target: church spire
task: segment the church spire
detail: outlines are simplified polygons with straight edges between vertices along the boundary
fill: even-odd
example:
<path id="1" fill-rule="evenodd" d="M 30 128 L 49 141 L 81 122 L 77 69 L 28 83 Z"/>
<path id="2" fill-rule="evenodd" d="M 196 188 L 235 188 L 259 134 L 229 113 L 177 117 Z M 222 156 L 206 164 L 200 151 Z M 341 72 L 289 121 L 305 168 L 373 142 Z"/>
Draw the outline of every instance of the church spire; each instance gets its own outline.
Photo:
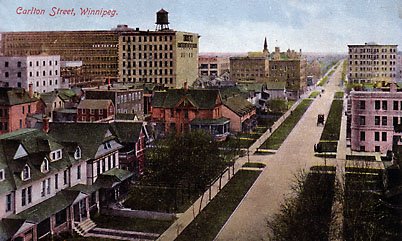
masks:
<path id="1" fill-rule="evenodd" d="M 264 51 L 268 51 L 268 48 L 267 39 L 265 36 L 264 45 Z"/>

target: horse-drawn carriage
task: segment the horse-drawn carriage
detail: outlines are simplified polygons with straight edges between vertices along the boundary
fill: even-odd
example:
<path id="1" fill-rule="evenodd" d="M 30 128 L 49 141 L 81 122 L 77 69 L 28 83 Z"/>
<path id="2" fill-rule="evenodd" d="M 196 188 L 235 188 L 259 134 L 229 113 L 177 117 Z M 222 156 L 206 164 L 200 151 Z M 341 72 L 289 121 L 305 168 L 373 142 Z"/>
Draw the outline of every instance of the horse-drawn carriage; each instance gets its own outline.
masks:
<path id="1" fill-rule="evenodd" d="M 317 126 L 321 124 L 322 125 L 324 125 L 325 120 L 324 115 L 325 114 L 318 114 L 317 119 Z"/>

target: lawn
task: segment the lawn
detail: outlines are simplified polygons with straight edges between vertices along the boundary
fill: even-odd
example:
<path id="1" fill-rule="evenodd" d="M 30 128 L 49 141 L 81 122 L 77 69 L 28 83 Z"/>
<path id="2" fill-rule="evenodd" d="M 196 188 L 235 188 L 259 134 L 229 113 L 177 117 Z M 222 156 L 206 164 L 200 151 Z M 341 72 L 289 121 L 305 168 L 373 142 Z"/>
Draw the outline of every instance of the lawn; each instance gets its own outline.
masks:
<path id="1" fill-rule="evenodd" d="M 259 171 L 252 171 L 240 170 L 230 181 L 195 219 L 184 230 L 175 241 L 204 241 L 213 240 L 234 211 L 255 181 L 261 172 Z"/>
<path id="2" fill-rule="evenodd" d="M 306 111 L 312 102 L 312 100 L 310 99 L 304 99 L 297 107 L 293 112 L 292 114 L 287 117 L 285 121 L 281 124 L 279 128 L 275 130 L 271 136 L 260 146 L 260 149 L 272 149 L 277 150 L 296 125 L 300 119 Z"/>
<path id="3" fill-rule="evenodd" d="M 137 218 L 122 217 L 102 215 L 95 215 L 97 216 L 91 217 L 93 221 L 97 224 L 97 227 L 122 230 L 142 232 L 155 233 L 161 234 L 175 221 L 166 221 L 156 220 Z"/>
<path id="4" fill-rule="evenodd" d="M 162 212 L 179 213 L 183 212 L 188 209 L 191 205 L 198 197 L 199 195 L 191 194 L 185 189 L 176 189 L 176 194 L 174 188 L 161 187 L 151 186 L 130 186 L 129 198 L 125 201 L 123 205 L 128 208 L 135 210 L 141 210 Z"/>
<path id="5" fill-rule="evenodd" d="M 320 91 L 319 91 L 315 90 L 317 91 L 312 91 L 309 96 L 309 98 L 312 98 L 313 99 L 317 97 L 320 93 Z"/>
<path id="6" fill-rule="evenodd" d="M 317 86 L 322 86 L 327 82 L 328 78 L 328 76 L 325 76 L 318 82 Z"/>
<path id="7" fill-rule="evenodd" d="M 343 91 L 339 91 L 335 93 L 334 96 L 335 99 L 343 99 L 344 95 L 344 92 Z"/>
<path id="8" fill-rule="evenodd" d="M 243 164 L 242 168 L 243 167 L 258 168 L 264 168 L 266 165 L 262 163 L 250 162 Z"/>
<path id="9" fill-rule="evenodd" d="M 334 99 L 331 105 L 331 107 L 326 121 L 325 124 L 323 132 L 321 136 L 319 145 L 320 145 L 322 150 L 326 152 L 336 152 L 337 150 L 337 142 L 339 139 L 341 124 L 341 120 L 343 112 L 343 100 L 335 99 Z"/>

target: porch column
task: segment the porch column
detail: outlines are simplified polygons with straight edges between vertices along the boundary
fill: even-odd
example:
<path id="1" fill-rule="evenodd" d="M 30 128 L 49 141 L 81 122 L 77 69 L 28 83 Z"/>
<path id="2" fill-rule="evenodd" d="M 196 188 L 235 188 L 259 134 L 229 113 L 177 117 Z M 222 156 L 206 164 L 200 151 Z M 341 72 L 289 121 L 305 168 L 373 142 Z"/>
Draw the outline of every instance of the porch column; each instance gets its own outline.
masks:
<path id="1" fill-rule="evenodd" d="M 90 210 L 89 206 L 90 208 L 89 197 L 87 197 L 85 198 L 86 204 L 86 206 L 87 218 L 90 219 L 90 215 L 89 208 Z"/>

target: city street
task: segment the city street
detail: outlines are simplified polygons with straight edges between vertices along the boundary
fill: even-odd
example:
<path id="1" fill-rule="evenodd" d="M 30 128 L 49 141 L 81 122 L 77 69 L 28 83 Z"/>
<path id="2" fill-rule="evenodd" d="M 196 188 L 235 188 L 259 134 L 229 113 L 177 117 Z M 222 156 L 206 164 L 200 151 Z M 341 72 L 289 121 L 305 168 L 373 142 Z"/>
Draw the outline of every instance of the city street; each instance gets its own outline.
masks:
<path id="1" fill-rule="evenodd" d="M 302 169 L 308 170 L 311 166 L 324 164 L 324 160 L 314 156 L 313 145 L 319 142 L 323 127 L 316 124 L 318 114 L 324 114 L 327 118 L 333 97 L 335 92 L 341 90 L 339 86 L 341 78 L 342 64 L 340 64 L 325 86 L 325 91 L 321 96 L 316 98 L 299 122 L 284 142 L 275 155 L 266 155 L 268 156 L 254 155 L 250 156 L 251 161 L 260 161 L 265 163 L 266 167 L 249 192 L 217 236 L 215 240 L 268 240 L 268 229 L 266 223 L 267 218 L 278 212 L 281 204 L 285 197 L 291 194 L 291 185 L 295 174 Z"/>

